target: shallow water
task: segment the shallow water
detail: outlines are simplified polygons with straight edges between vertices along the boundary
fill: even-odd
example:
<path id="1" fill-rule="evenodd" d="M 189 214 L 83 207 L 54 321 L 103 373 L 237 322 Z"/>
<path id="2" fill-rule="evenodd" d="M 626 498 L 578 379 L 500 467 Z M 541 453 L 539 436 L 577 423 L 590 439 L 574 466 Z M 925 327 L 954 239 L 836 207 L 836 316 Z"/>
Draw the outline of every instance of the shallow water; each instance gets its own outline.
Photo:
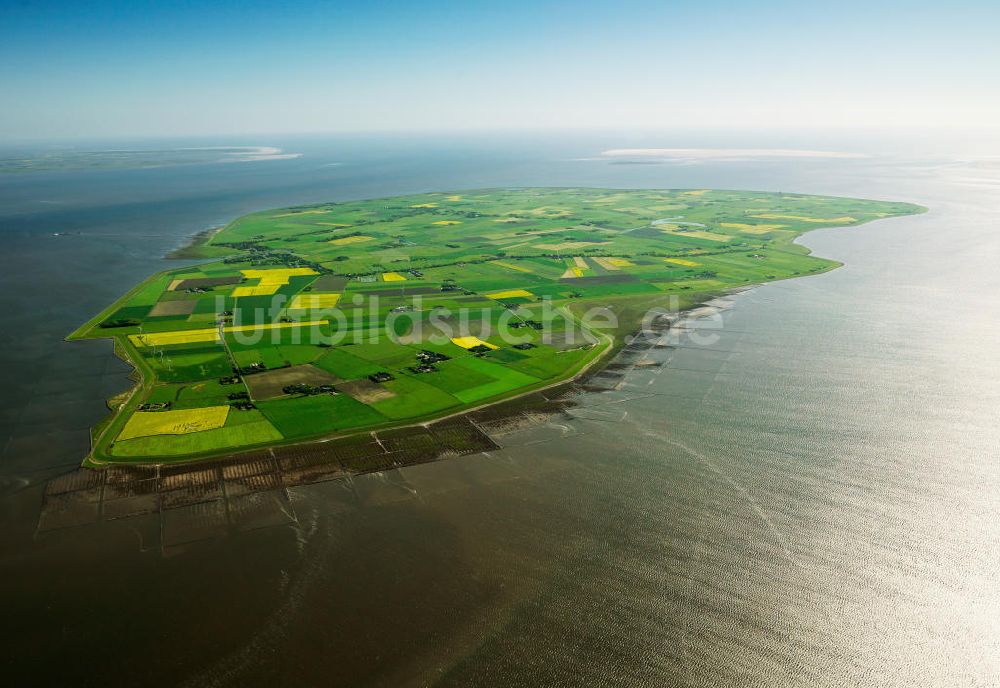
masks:
<path id="1" fill-rule="evenodd" d="M 294 140 L 275 144 L 305 154 L 298 160 L 0 178 L 4 328 L 2 426 L 0 569 L 3 573 L 4 662 L 11 680 L 89 685 L 284 685 L 976 686 L 1000 683 L 1000 467 L 999 271 L 1000 168 L 994 160 L 942 154 L 884 154 L 870 159 L 720 162 L 692 165 L 616 165 L 586 157 L 634 142 L 584 139 L 549 141 Z M 569 415 L 501 437 L 502 450 L 341 481 L 290 488 L 293 524 L 243 531 L 163 555 L 161 540 L 173 524 L 152 516 L 35 534 L 45 481 L 75 466 L 87 447 L 87 428 L 103 415 L 102 399 L 127 386 L 124 369 L 103 343 L 63 344 L 62 336 L 148 273 L 162 268 L 161 255 L 192 233 L 255 209 L 310 201 L 516 184 L 747 188 L 865 196 L 917 202 L 932 208 L 926 215 L 808 234 L 806 245 L 846 266 L 820 276 L 769 285 L 735 296 L 719 316 L 691 322 L 672 347 L 654 349 L 617 391 L 586 395 Z"/>

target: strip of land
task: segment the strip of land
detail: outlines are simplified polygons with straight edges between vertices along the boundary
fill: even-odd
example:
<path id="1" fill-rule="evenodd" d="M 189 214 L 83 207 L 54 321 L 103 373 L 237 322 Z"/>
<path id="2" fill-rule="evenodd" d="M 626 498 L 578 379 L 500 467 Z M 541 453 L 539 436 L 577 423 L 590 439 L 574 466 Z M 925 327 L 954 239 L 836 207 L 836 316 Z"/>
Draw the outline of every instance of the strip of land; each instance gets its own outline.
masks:
<path id="1" fill-rule="evenodd" d="M 115 399 L 112 415 L 95 429 L 88 464 L 181 462 L 217 457 L 253 448 L 297 443 L 426 422 L 559 384 L 581 373 L 617 347 L 650 307 L 684 307 L 734 288 L 822 272 L 839 264 L 813 256 L 794 240 L 806 231 L 923 211 L 913 204 L 842 198 L 734 191 L 529 188 L 430 194 L 279 209 L 251 214 L 200 238 L 184 254 L 213 260 L 153 275 L 75 331 L 69 339 L 113 338 L 117 353 L 136 367 L 139 381 L 132 393 Z M 599 331 L 586 315 L 599 307 L 615 321 Z"/>

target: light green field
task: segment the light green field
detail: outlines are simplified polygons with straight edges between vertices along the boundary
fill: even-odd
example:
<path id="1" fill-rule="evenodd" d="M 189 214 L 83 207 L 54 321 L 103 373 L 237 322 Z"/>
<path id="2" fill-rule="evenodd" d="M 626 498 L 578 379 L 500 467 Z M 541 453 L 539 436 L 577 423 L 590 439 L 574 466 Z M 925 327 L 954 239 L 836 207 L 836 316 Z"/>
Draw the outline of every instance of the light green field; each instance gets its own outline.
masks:
<path id="1" fill-rule="evenodd" d="M 90 463 L 156 463 L 213 457 L 244 449 L 422 422 L 521 394 L 573 377 L 617 345 L 651 306 L 686 306 L 733 288 L 824 272 L 838 264 L 812 255 L 794 240 L 806 231 L 922 212 L 912 204 L 857 199 L 734 191 L 525 188 L 440 193 L 270 210 L 241 217 L 188 251 L 213 261 L 153 275 L 72 334 L 69 339 L 113 338 L 120 354 L 134 363 L 142 379 L 127 402 L 96 432 Z M 137 411 L 148 415 L 165 411 L 189 411 L 231 405 L 225 426 L 136 437 L 122 431 Z M 595 305 L 609 307 L 619 320 L 602 334 L 579 320 Z M 419 370 L 422 350 L 444 355 L 431 369 Z M 255 389 L 270 389 L 263 400 L 255 399 L 247 379 L 253 376 Z M 542 337 L 570 327 L 573 339 Z"/>

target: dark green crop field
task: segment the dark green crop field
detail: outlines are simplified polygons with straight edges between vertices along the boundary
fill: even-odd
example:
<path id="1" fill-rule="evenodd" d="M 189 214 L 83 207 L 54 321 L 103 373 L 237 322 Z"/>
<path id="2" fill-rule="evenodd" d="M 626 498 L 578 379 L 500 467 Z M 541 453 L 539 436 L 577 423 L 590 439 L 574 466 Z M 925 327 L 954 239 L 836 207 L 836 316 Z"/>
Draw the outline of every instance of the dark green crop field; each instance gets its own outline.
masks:
<path id="1" fill-rule="evenodd" d="M 243 216 L 188 251 L 213 261 L 152 276 L 73 333 L 69 338 L 115 338 L 118 352 L 134 364 L 141 379 L 132 393 L 113 400 L 114 415 L 95 429 L 90 463 L 156 463 L 214 457 L 240 450 L 423 422 L 549 386 L 579 374 L 634 330 L 646 310 L 655 307 L 681 308 L 733 288 L 822 272 L 838 264 L 812 255 L 793 239 L 814 228 L 849 225 L 923 211 L 913 204 L 791 194 L 703 190 L 639 190 L 527 188 L 427 194 L 271 210 Z"/>

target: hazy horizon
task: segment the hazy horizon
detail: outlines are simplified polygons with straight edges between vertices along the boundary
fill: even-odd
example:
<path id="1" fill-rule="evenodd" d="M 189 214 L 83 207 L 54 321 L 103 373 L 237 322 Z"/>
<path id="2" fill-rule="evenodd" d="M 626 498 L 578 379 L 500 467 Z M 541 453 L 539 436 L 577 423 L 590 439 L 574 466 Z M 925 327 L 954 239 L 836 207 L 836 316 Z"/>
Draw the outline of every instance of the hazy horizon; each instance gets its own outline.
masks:
<path id="1" fill-rule="evenodd" d="M 633 130 L 606 128 L 573 130 L 505 129 L 408 131 L 404 130 L 325 132 L 120 136 L 42 137 L 5 139 L 0 135 L 0 160 L 43 158 L 50 155 L 126 152 L 162 152 L 220 148 L 273 148 L 276 154 L 263 156 L 224 154 L 219 157 L 247 162 L 280 160 L 284 157 L 314 157 L 317 145 L 351 158 L 356 151 L 367 147 L 387 155 L 418 155 L 421 151 L 502 150 L 512 147 L 522 151 L 534 148 L 548 155 L 562 147 L 570 159 L 603 158 L 608 164 L 631 164 L 634 160 L 700 166 L 714 159 L 736 161 L 764 160 L 787 161 L 816 157 L 884 157 L 901 158 L 925 156 L 959 157 L 988 161 L 1000 158 L 1000 128 L 957 128 L 801 129 L 689 128 Z"/>

